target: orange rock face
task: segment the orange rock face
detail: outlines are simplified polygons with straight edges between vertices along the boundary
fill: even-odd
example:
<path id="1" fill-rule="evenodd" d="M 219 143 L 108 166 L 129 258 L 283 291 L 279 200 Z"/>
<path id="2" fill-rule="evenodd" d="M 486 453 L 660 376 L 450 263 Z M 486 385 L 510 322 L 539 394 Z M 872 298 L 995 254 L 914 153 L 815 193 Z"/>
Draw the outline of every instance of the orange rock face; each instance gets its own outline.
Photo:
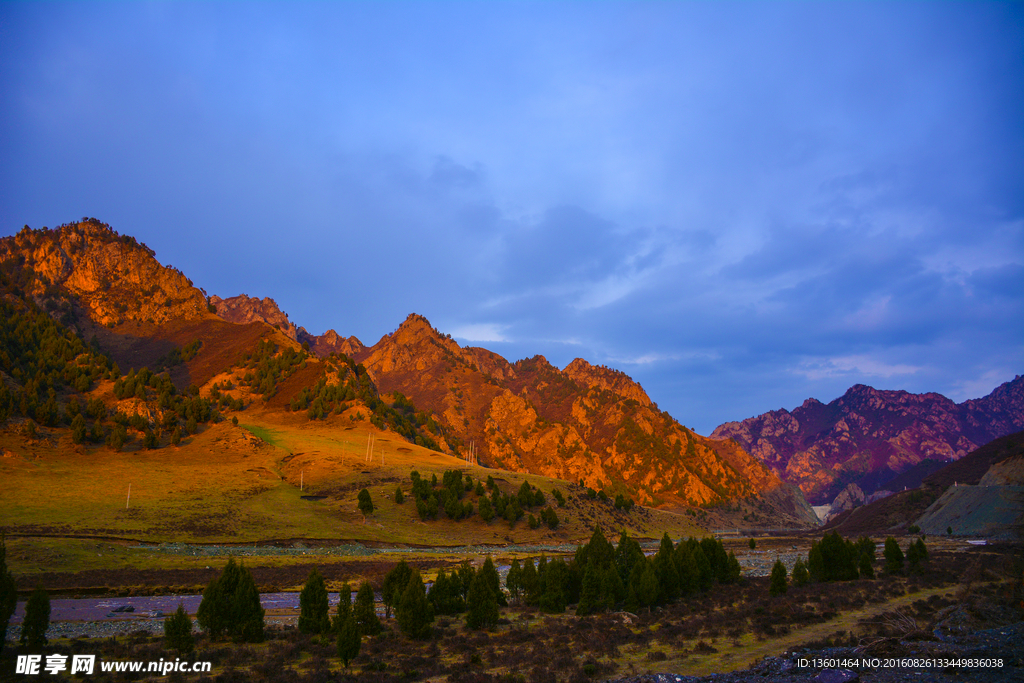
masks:
<path id="1" fill-rule="evenodd" d="M 778 477 L 734 442 L 708 439 L 691 432 L 655 406 L 640 385 L 621 372 L 576 359 L 561 371 L 539 356 L 512 363 L 485 349 L 463 347 L 431 327 L 425 318 L 412 314 L 396 331 L 355 356 L 367 368 L 381 393 L 400 391 L 417 405 L 440 416 L 451 437 L 451 446 L 457 453 L 467 453 L 472 445 L 482 464 L 583 482 L 589 486 L 621 491 L 648 505 L 706 504 L 754 495 L 784 486 Z"/>
<path id="2" fill-rule="evenodd" d="M 0 239 L 0 262 L 16 267 L 25 293 L 50 310 L 66 308 L 68 313 L 82 312 L 98 325 L 111 326 L 127 321 L 162 323 L 172 320 L 201 318 L 208 315 L 206 297 L 177 269 L 163 266 L 155 259 L 154 252 L 131 237 L 119 235 L 107 226 L 91 218 L 82 222 L 64 225 L 57 229 L 23 230 L 16 235 Z"/>

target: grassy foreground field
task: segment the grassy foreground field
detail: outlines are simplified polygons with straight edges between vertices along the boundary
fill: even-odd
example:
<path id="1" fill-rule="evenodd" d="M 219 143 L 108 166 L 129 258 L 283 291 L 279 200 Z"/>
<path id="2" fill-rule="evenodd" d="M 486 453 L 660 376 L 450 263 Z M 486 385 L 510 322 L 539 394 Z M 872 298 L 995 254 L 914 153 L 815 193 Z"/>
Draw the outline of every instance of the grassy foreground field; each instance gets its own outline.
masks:
<path id="1" fill-rule="evenodd" d="M 428 548 L 574 545 L 587 539 L 597 525 L 615 534 L 625 528 L 632 537 L 658 539 L 666 530 L 674 537 L 703 534 L 688 516 L 636 507 L 629 513 L 615 509 L 610 501 L 590 500 L 578 486 L 543 477 L 488 469 L 414 445 L 390 432 L 381 432 L 357 417 L 359 410 L 311 423 L 304 416 L 261 412 L 254 406 L 241 414 L 238 426 L 226 421 L 208 426 L 179 444 L 146 451 L 134 440 L 120 453 L 103 446 L 74 445 L 65 430 L 39 430 L 36 438 L 28 439 L 10 422 L 0 436 L 0 473 L 6 494 L 0 497 L 0 516 L 10 549 L 8 560 L 16 575 L 110 569 L 195 569 L 221 562 L 234 548 L 262 544 L 319 546 L 343 544 Z M 436 520 L 420 521 L 411 494 L 410 472 L 416 470 L 427 480 L 455 468 L 477 481 L 493 476 L 502 492 L 515 494 L 524 480 L 541 490 L 559 517 L 559 527 L 530 529 L 525 517 L 512 526 L 499 518 L 486 523 L 477 514 L 456 522 L 440 514 Z M 170 543 L 226 546 L 221 555 L 192 555 L 132 549 L 132 545 Z M 252 558 L 255 564 L 277 567 L 309 560 L 297 554 Z M 357 507 L 357 494 L 363 487 L 369 491 L 376 510 L 364 516 Z M 558 507 L 552 493 L 557 488 L 566 498 L 565 507 Z M 394 501 L 395 488 L 401 486 L 407 499 L 401 505 Z M 324 557 L 326 563 L 347 561 L 343 553 Z M 478 508 L 479 496 L 470 492 L 465 498 Z M 539 517 L 540 506 L 527 511 Z"/>

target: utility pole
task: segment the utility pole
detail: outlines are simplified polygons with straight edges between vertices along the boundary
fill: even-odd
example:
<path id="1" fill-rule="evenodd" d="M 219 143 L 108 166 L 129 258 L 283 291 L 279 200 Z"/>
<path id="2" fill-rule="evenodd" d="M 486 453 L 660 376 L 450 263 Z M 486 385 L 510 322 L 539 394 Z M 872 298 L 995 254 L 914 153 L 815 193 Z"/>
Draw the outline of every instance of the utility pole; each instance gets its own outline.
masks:
<path id="1" fill-rule="evenodd" d="M 126 510 L 128 509 L 130 498 L 131 485 L 129 482 L 128 492 L 126 500 Z"/>

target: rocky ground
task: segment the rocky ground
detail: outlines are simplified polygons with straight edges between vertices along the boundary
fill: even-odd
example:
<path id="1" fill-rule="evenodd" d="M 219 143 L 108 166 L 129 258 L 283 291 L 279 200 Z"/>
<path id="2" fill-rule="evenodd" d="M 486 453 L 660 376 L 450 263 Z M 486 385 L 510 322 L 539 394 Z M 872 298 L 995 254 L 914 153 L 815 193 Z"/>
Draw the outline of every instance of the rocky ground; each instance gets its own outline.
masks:
<path id="1" fill-rule="evenodd" d="M 668 673 L 648 674 L 636 677 L 614 679 L 614 683 L 743 683 L 751 681 L 767 683 L 850 683 L 856 681 L 875 683 L 894 683 L 898 681 L 912 681 L 920 683 L 949 683 L 963 681 L 975 683 L 999 683 L 1024 680 L 1024 621 L 1007 626 L 981 630 L 950 630 L 936 629 L 931 640 L 885 640 L 869 646 L 853 647 L 837 647 L 797 650 L 775 657 L 765 658 L 747 670 L 701 677 L 682 676 Z"/>

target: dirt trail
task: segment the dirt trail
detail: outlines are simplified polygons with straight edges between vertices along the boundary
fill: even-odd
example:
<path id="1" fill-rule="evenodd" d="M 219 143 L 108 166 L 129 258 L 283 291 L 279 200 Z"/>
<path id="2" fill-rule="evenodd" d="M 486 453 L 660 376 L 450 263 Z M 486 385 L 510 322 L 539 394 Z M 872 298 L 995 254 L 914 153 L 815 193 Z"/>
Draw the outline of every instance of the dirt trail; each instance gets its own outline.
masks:
<path id="1" fill-rule="evenodd" d="M 836 618 L 827 622 L 809 625 L 782 636 L 770 638 L 757 642 L 750 633 L 741 638 L 742 647 L 734 648 L 729 643 L 721 641 L 715 643 L 720 652 L 706 655 L 691 654 L 684 659 L 676 659 L 670 656 L 668 661 L 658 663 L 657 670 L 671 670 L 683 675 L 697 676 L 742 670 L 766 656 L 774 656 L 805 643 L 824 639 L 838 631 L 852 631 L 862 621 L 878 617 L 884 613 L 909 605 L 918 600 L 926 600 L 933 595 L 953 594 L 956 586 L 945 586 L 937 588 L 925 589 L 880 603 L 868 605 L 860 609 L 840 613 Z M 649 663 L 644 662 L 638 669 L 651 667 Z"/>

